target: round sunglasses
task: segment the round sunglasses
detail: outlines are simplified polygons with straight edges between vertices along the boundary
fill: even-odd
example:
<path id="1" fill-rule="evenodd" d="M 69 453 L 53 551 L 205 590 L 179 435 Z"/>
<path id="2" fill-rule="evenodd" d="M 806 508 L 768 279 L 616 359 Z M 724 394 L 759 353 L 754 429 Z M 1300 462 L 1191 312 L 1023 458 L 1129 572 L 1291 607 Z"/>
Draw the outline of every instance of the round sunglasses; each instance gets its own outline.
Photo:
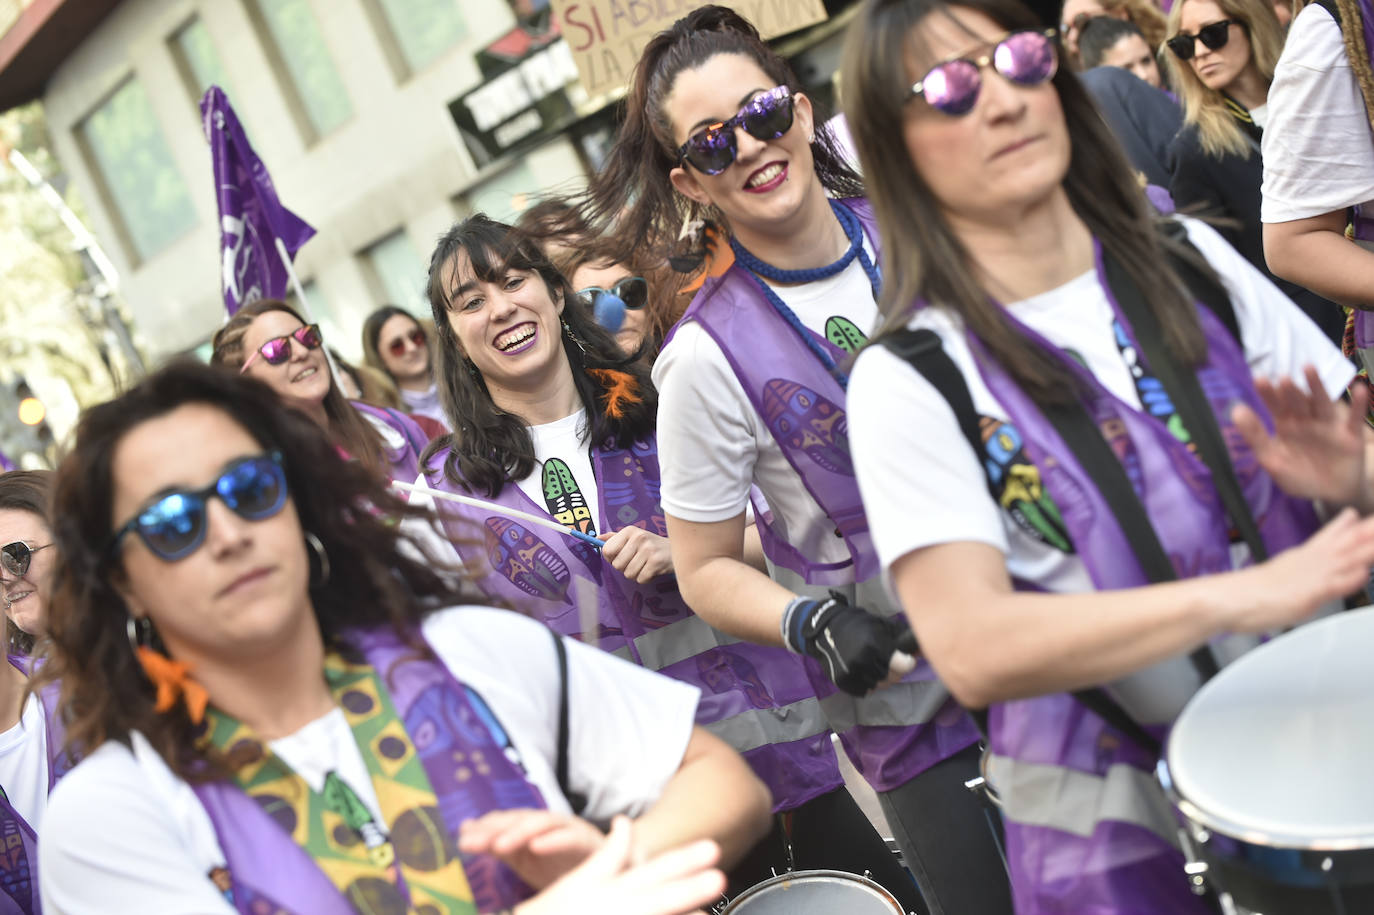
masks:
<path id="1" fill-rule="evenodd" d="M 647 282 L 643 277 L 632 276 L 621 279 L 608 289 L 594 286 L 579 290 L 575 295 L 576 301 L 589 308 L 593 308 L 599 295 L 606 294 L 619 298 L 627 309 L 636 310 L 643 308 L 647 302 Z"/>
<path id="2" fill-rule="evenodd" d="M 1052 78 L 1057 71 L 1058 57 L 1054 41 L 1055 29 L 1027 30 L 1013 32 L 994 46 L 989 54 L 945 61 L 931 68 L 910 90 L 910 96 L 921 96 L 934 108 L 948 115 L 961 116 L 972 110 L 979 96 L 982 85 L 981 69 L 990 66 L 1006 79 L 1016 85 L 1027 87 L 1039 85 Z"/>
<path id="3" fill-rule="evenodd" d="M 248 358 L 239 371 L 243 374 L 259 356 L 269 365 L 277 366 L 287 362 L 291 356 L 291 340 L 298 342 L 307 350 L 317 349 L 322 343 L 322 335 L 318 324 L 309 324 L 299 328 L 289 334 L 272 338 L 266 341 Z"/>
<path id="4" fill-rule="evenodd" d="M 1229 39 L 1229 29 L 1231 25 L 1244 26 L 1240 21 L 1225 19 L 1200 27 L 1195 35 L 1181 33 L 1167 40 L 1166 44 L 1170 51 L 1181 61 L 1189 61 L 1195 56 L 1196 42 L 1200 41 L 1208 50 L 1218 50 L 1226 45 Z"/>
<path id="5" fill-rule="evenodd" d="M 53 545 L 49 544 L 31 548 L 25 541 L 16 541 L 3 545 L 0 549 L 0 566 L 3 570 L 16 578 L 20 578 L 27 574 L 30 566 L 33 553 Z"/>
<path id="6" fill-rule="evenodd" d="M 738 151 L 736 129 L 743 128 L 750 136 L 762 141 L 774 140 L 784 135 L 792 126 L 794 114 L 793 97 L 788 86 L 780 86 L 760 93 L 748 101 L 735 116 L 724 121 L 708 125 L 691 134 L 678 151 L 680 161 L 689 164 L 706 175 L 717 175 L 724 171 L 734 162 Z"/>
<path id="7" fill-rule="evenodd" d="M 125 535 L 135 531 L 149 550 L 164 561 L 176 561 L 190 555 L 204 542 L 207 528 L 207 501 L 215 496 L 239 516 L 250 521 L 264 520 L 277 514 L 285 504 L 288 492 L 281 452 L 273 451 L 232 461 L 213 482 L 199 490 L 175 490 L 159 496 L 113 533 L 109 551 L 113 555 Z"/>
<path id="8" fill-rule="evenodd" d="M 388 345 L 388 351 L 392 356 L 399 357 L 405 352 L 405 346 L 407 339 L 415 348 L 423 348 L 427 341 L 427 335 L 421 327 L 417 326 L 409 333 L 394 339 Z"/>

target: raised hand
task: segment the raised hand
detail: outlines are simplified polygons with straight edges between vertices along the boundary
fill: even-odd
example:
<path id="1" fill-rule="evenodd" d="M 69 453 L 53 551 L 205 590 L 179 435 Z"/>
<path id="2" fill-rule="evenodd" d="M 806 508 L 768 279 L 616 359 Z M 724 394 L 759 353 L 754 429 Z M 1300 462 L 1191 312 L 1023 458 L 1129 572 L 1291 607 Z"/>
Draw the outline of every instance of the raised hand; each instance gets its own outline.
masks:
<path id="1" fill-rule="evenodd" d="M 600 848 L 582 864 L 533 898 L 515 908 L 514 915 L 564 915 L 575 912 L 596 912 L 600 915 L 681 915 L 688 912 L 701 915 L 699 908 L 719 898 L 726 885 L 724 874 L 714 868 L 719 856 L 719 847 L 711 840 L 700 840 L 665 853 L 643 864 L 631 866 L 631 827 L 626 817 L 617 817 Z"/>
<path id="2" fill-rule="evenodd" d="M 1330 400 L 1314 367 L 1305 368 L 1306 393 L 1287 377 L 1276 384 L 1259 378 L 1255 381 L 1256 390 L 1274 418 L 1274 431 L 1271 435 L 1253 410 L 1242 404 L 1232 410 L 1232 419 L 1262 465 L 1284 491 L 1290 495 L 1322 501 L 1334 507 L 1355 506 L 1367 511 L 1371 506 L 1365 456 L 1368 392 L 1359 385 L 1349 405 Z"/>
<path id="3" fill-rule="evenodd" d="M 537 889 L 548 886 L 587 860 L 605 841 L 606 837 L 596 826 L 576 816 L 535 809 L 516 809 L 491 812 L 477 819 L 465 821 L 460 828 L 459 849 L 466 854 L 487 854 L 501 859 L 529 885 Z"/>
<path id="4" fill-rule="evenodd" d="M 602 552 L 604 557 L 627 578 L 638 583 L 645 583 L 659 576 L 674 571 L 669 543 L 666 538 L 635 526 L 630 526 L 615 532 L 607 537 Z"/>

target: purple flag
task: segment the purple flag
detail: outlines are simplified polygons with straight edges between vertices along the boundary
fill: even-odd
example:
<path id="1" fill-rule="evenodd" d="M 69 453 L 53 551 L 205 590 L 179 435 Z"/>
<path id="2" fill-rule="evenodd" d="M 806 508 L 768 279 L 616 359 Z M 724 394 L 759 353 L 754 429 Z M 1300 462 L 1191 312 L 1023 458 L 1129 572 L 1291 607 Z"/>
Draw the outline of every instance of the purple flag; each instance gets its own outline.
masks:
<path id="1" fill-rule="evenodd" d="M 4 453 L 0 452 L 0 472 L 9 472 L 18 468 L 16 466 Z"/>
<path id="2" fill-rule="evenodd" d="M 251 147 L 224 91 L 212 85 L 201 100 L 202 125 L 211 150 L 221 234 L 221 267 L 223 296 L 230 316 L 242 306 L 263 297 L 285 298 L 290 280 L 275 246 L 275 238 L 280 238 L 291 258 L 316 231 L 280 203 L 267 169 Z"/>

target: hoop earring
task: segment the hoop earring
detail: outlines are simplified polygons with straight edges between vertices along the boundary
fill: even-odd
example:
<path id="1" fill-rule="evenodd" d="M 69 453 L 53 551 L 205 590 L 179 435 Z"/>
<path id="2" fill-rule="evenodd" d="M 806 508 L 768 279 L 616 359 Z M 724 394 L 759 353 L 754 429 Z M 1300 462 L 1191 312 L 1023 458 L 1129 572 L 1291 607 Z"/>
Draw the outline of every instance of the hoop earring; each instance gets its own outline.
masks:
<path id="1" fill-rule="evenodd" d="M 131 615 L 126 619 L 126 635 L 132 652 L 137 658 L 140 647 L 149 647 L 152 635 L 150 622 L 147 618 L 137 619 Z"/>
<path id="2" fill-rule="evenodd" d="M 317 580 L 311 582 L 311 587 L 321 587 L 328 583 L 330 578 L 331 566 L 325 547 L 317 536 L 311 532 L 305 531 L 304 538 L 307 546 L 313 551 L 316 556 L 319 568 L 319 576 Z"/>

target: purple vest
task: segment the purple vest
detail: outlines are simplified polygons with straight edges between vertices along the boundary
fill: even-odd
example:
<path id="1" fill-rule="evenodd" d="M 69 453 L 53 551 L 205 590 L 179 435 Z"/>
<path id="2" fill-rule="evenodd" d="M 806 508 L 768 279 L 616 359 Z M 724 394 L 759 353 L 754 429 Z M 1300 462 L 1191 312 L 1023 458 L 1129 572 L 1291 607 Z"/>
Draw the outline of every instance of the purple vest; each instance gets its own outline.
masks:
<path id="1" fill-rule="evenodd" d="M 711 627 L 689 609 L 680 596 L 675 576 L 665 575 L 643 585 L 629 580 L 585 542 L 474 507 L 438 501 L 446 532 L 468 568 L 489 570 L 476 584 L 493 600 L 531 615 L 562 635 L 575 638 L 701 689 L 696 722 L 737 749 L 772 792 L 776 811 L 790 810 L 843 784 L 825 719 L 800 658 L 780 648 L 742 642 Z M 624 451 L 608 446 L 591 449 L 603 522 L 610 531 L 635 526 L 666 537 L 666 525 L 659 499 L 659 466 L 655 441 L 651 438 Z M 530 514 L 549 514 L 511 482 L 492 501 Z M 449 451 L 437 453 L 429 464 L 429 485 L 441 491 L 470 494 L 443 476 L 442 467 Z M 589 632 L 591 607 L 584 621 L 580 602 L 582 593 L 595 597 L 595 632 Z"/>
<path id="2" fill-rule="evenodd" d="M 442 822 L 456 848 L 460 823 L 496 810 L 546 807 L 543 798 L 491 730 L 479 703 L 437 658 L 420 658 L 387 627 L 352 633 L 348 641 L 384 678 L 399 716 L 420 757 L 435 793 Z M 192 785 L 213 824 L 230 873 L 234 907 L 244 915 L 357 915 L 354 908 L 290 835 L 291 823 L 283 823 L 237 787 L 222 781 Z M 532 893 L 498 858 L 463 855 L 463 866 L 479 911 L 486 912 L 513 907 Z M 469 769 L 454 760 L 477 753 L 486 758 L 488 770 Z"/>
<path id="3" fill-rule="evenodd" d="M 769 512 L 756 506 L 756 520 L 766 554 L 775 567 L 774 578 L 799 593 L 824 595 L 829 586 L 857 589 L 859 604 L 888 616 L 902 611 L 889 600 L 879 580 L 880 565 L 868 527 L 849 450 L 844 389 L 765 299 L 745 268 L 736 263 L 720 276 L 707 279 L 682 318 L 697 323 L 718 344 L 753 405 L 809 493 L 825 513 L 836 535 L 844 539 L 851 558 L 839 563 L 815 563 L 782 538 L 771 525 Z M 807 659 L 807 672 L 832 726 L 858 770 L 880 792 L 896 788 L 939 761 L 973 744 L 979 737 L 974 723 L 953 701 L 924 660 L 900 682 L 859 700 L 839 692 L 818 664 Z M 882 250 L 870 204 L 860 197 L 842 201 L 857 215 L 879 258 Z M 842 366 L 850 357 L 848 352 L 808 329 L 808 333 Z"/>
<path id="4" fill-rule="evenodd" d="M 419 456 L 428 442 L 428 438 L 414 421 L 400 412 L 351 400 L 351 405 L 361 413 L 379 420 L 392 428 L 402 436 L 403 444 L 394 448 L 383 443 L 383 456 L 389 467 L 389 475 L 391 479 L 409 484 L 415 481 L 419 475 Z"/>
<path id="5" fill-rule="evenodd" d="M 0 915 L 38 915 L 41 911 L 38 881 L 37 837 L 33 829 L 7 800 L 0 799 Z M 60 685 L 52 682 L 38 694 L 44 714 L 48 763 L 48 792 L 72 766 L 63 748 L 65 730 L 57 714 Z M 8 655 L 10 665 L 28 675 L 32 675 L 32 659 L 22 656 Z"/>
<path id="6" fill-rule="evenodd" d="M 1156 760 L 1065 693 L 998 704 L 991 709 L 989 776 L 1003 798 L 1009 865 L 1018 915 L 1090 912 L 1100 915 L 1200 915 L 1209 911 L 1187 887 L 1172 811 L 1150 775 Z M 1113 397 L 1072 357 L 1063 360 L 1095 395 L 1089 407 L 1126 469 L 1180 578 L 1231 570 L 1229 524 L 1207 467 L 1160 420 Z M 968 339 L 983 380 L 1022 437 L 1028 458 L 1034 463 L 1097 590 L 1105 591 L 1148 585 L 1118 523 L 1090 479 L 1046 419 L 974 337 Z M 1229 419 L 1233 404 L 1247 403 L 1269 424 L 1269 414 L 1255 391 L 1244 352 L 1218 319 L 1201 305 L 1198 312 L 1208 345 L 1208 362 L 1196 372 L 1229 448 L 1240 485 L 1271 555 L 1303 541 L 1318 526 L 1311 504 L 1285 495 L 1261 467 Z M 1136 339 L 1104 278 L 1098 247 L 1098 272 L 1117 318 L 1132 342 Z M 1017 329 L 1051 352 L 1058 348 L 1019 323 Z M 1018 589 L 1034 589 L 1034 583 L 1017 582 Z M 1161 736 L 1168 724 L 1152 728 Z"/>

